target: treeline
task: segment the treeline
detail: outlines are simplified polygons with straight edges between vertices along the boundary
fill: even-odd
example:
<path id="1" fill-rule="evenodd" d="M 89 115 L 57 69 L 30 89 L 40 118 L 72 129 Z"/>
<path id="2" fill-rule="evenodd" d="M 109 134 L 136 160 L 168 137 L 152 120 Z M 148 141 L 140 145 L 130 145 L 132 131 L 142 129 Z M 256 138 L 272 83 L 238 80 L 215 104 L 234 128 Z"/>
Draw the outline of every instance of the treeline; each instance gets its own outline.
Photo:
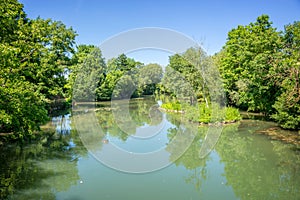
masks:
<path id="1" fill-rule="evenodd" d="M 219 69 L 223 79 L 229 105 L 233 105 L 245 110 L 264 113 L 262 114 L 278 122 L 283 128 L 292 129 L 300 129 L 300 87 L 299 83 L 300 73 L 300 21 L 289 24 L 284 27 L 284 31 L 277 31 L 276 28 L 272 27 L 272 23 L 267 15 L 263 15 L 257 18 L 256 22 L 243 26 L 239 26 L 228 33 L 228 38 L 226 44 L 220 52 L 213 57 Z"/>
<path id="2" fill-rule="evenodd" d="M 75 41 L 76 33 L 72 28 L 68 28 L 61 22 L 38 18 L 36 19 L 29 19 L 23 9 L 23 5 L 16 0 L 0 0 L 0 52 L 0 135 L 10 139 L 19 139 L 32 138 L 40 130 L 40 126 L 49 120 L 49 114 L 58 106 L 57 102 L 69 103 L 73 100 L 83 101 L 84 100 L 109 100 L 112 98 L 123 98 L 129 95 L 132 97 L 138 97 L 144 94 L 153 94 L 156 88 L 156 84 L 162 79 L 162 68 L 156 64 L 145 65 L 132 59 L 127 57 L 123 54 L 106 62 L 102 56 L 100 48 L 90 45 L 80 45 L 76 46 Z"/>
<path id="3" fill-rule="evenodd" d="M 255 23 L 238 27 L 229 32 L 227 41 L 221 52 L 212 57 L 222 76 L 223 82 L 218 78 L 217 70 L 211 70 L 211 60 L 201 49 L 191 48 L 181 55 L 177 54 L 170 57 L 168 65 L 163 73 L 162 67 L 157 64 L 146 65 L 127 57 L 123 54 L 110 60 L 105 61 L 99 48 L 92 45 L 75 45 L 76 32 L 72 28 L 68 28 L 61 22 L 38 18 L 34 19 L 29 19 L 23 9 L 23 5 L 16 0 L 0 0 L 0 111 L 0 134 L 16 139 L 33 137 L 40 126 L 48 120 L 49 114 L 52 110 L 51 103 L 60 99 L 69 103 L 73 100 L 77 101 L 118 99 L 132 97 L 138 97 L 145 94 L 166 94 L 180 98 L 188 97 L 188 101 L 192 105 L 200 101 L 208 107 L 211 102 L 219 101 L 210 94 L 222 99 L 222 91 L 218 90 L 215 86 L 223 83 L 229 104 L 244 109 L 262 113 L 277 121 L 283 128 L 300 129 L 300 88 L 299 84 L 300 52 L 300 23 L 296 22 L 286 26 L 283 32 L 278 31 L 274 28 L 266 15 L 260 16 Z"/>
<path id="4" fill-rule="evenodd" d="M 101 51 L 98 47 L 91 45 L 79 45 L 76 52 L 73 54 L 72 59 L 74 65 L 70 66 L 68 81 L 66 87 L 68 92 L 67 97 L 69 101 L 102 101 L 114 99 L 119 99 L 135 97 L 139 97 L 142 95 L 146 95 L 153 94 L 156 89 L 156 85 L 161 81 L 163 73 L 161 65 L 155 64 L 150 64 L 146 65 L 131 58 L 127 58 L 125 54 L 120 55 L 116 58 L 112 58 L 106 62 L 102 56 Z"/>

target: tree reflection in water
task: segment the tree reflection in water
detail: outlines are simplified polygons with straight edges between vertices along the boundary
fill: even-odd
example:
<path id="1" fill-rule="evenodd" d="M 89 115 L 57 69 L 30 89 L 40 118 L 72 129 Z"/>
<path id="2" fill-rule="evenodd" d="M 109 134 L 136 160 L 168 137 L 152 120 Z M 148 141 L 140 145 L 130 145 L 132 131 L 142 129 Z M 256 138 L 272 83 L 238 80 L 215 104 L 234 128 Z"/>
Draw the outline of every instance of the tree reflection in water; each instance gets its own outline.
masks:
<path id="1" fill-rule="evenodd" d="M 60 129 L 60 133 L 50 132 L 38 141 L 34 141 L 27 145 L 15 144 L 7 145 L 0 147 L 0 199 L 55 199 L 55 193 L 59 191 L 66 191 L 73 185 L 77 184 L 79 178 L 77 166 L 77 161 L 79 157 L 86 156 L 87 152 L 83 147 L 76 131 Z M 69 115 L 67 115 L 58 119 L 59 118 L 54 119 L 55 128 L 66 127 L 70 126 Z M 47 126 L 48 132 L 51 131 L 51 125 Z M 62 124 L 66 122 L 69 124 Z"/>
<path id="2" fill-rule="evenodd" d="M 87 156 L 87 152 L 75 129 L 82 132 L 81 128 L 85 129 L 86 124 L 90 123 L 90 118 L 94 117 L 102 130 L 89 130 L 90 137 L 87 138 L 91 144 L 90 148 L 101 149 L 108 134 L 125 142 L 140 127 L 147 125 L 157 125 L 163 120 L 167 120 L 171 125 L 165 133 L 166 139 L 165 150 L 170 153 L 169 161 L 174 161 L 174 165 L 178 167 L 175 171 L 180 174 L 184 174 L 184 181 L 190 185 L 194 185 L 195 189 L 204 196 L 211 193 L 203 190 L 208 186 L 210 190 L 215 185 L 212 175 L 220 184 L 221 190 L 228 187 L 232 188 L 235 197 L 239 199 L 299 199 L 300 189 L 300 157 L 299 150 L 296 146 L 270 140 L 267 136 L 254 134 L 257 130 L 271 128 L 274 124 L 261 121 L 245 120 L 240 123 L 232 124 L 223 126 L 223 131 L 214 149 L 214 153 L 219 159 L 215 159 L 211 154 L 201 159 L 199 153 L 209 126 L 200 126 L 186 122 L 182 119 L 180 114 L 167 114 L 166 118 L 156 109 L 154 101 L 132 100 L 130 104 L 129 116 L 122 116 L 119 120 L 124 120 L 124 124 L 129 123 L 133 125 L 126 133 L 117 125 L 111 110 L 104 106 L 97 108 L 94 116 L 84 110 L 78 111 L 82 115 L 77 115 L 74 111 L 71 118 L 68 114 L 63 118 L 54 119 L 55 126 L 59 133 L 55 133 L 48 128 L 52 134 L 47 134 L 40 140 L 27 145 L 8 145 L 0 147 L 0 199 L 55 199 L 58 191 L 69 191 L 71 186 L 81 183 L 78 173 L 78 162 L 80 158 Z M 221 168 L 223 175 L 214 172 L 212 166 Z M 227 192 L 220 191 L 220 197 L 231 195 Z M 192 137 L 193 141 L 187 148 L 187 144 Z M 176 137 L 176 143 L 170 142 Z M 185 153 L 178 158 L 184 149 Z"/>

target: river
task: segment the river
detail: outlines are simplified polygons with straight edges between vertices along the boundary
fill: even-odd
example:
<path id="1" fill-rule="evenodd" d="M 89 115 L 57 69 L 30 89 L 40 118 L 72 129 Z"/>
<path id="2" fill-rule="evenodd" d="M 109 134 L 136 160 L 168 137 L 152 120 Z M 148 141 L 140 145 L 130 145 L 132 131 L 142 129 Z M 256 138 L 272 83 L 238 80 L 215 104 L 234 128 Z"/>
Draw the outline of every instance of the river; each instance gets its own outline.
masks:
<path id="1" fill-rule="evenodd" d="M 77 116 L 75 110 L 70 114 L 54 117 L 44 129 L 53 134 L 26 145 L 9 144 L 0 146 L 0 199 L 67 199 L 71 200 L 90 199 L 132 200 L 137 199 L 149 200 L 158 199 L 164 200 L 233 199 L 300 199 L 300 149 L 295 145 L 272 139 L 268 136 L 256 133 L 276 127 L 274 123 L 251 119 L 213 129 L 221 132 L 214 138 L 209 137 L 209 126 L 198 126 L 184 121 L 181 114 L 170 114 L 159 112 L 156 101 L 150 99 L 146 100 L 132 100 L 126 104 L 130 110 L 120 113 L 120 104 L 111 109 L 110 102 L 96 104 L 96 108 L 80 106 L 77 112 L 82 114 Z M 108 150 L 114 147 L 135 157 L 128 157 L 115 154 Z M 135 155 L 147 155 L 152 153 L 156 156 L 150 156 L 151 162 L 146 159 L 140 159 Z M 96 119 L 98 124 L 90 128 L 86 127 L 89 122 Z M 200 149 L 205 146 L 207 155 L 201 156 Z M 89 118 L 88 113 L 92 113 L 93 120 Z"/>

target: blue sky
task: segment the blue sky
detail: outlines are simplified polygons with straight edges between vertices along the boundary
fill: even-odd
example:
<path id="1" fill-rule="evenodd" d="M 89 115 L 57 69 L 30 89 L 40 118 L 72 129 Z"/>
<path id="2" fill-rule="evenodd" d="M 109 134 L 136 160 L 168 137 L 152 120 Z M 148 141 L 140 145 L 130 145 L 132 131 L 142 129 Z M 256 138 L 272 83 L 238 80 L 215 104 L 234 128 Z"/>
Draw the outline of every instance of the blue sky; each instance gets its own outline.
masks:
<path id="1" fill-rule="evenodd" d="M 300 20 L 300 0 L 206 0 L 190 1 L 164 0 L 158 1 L 152 0 L 150 1 L 140 0 L 49 0 L 20 0 L 24 5 L 25 11 L 30 18 L 42 17 L 61 21 L 71 27 L 79 34 L 76 40 L 78 44 L 89 44 L 100 45 L 103 41 L 112 36 L 124 31 L 136 28 L 149 27 L 158 27 L 172 29 L 187 35 L 202 45 L 209 54 L 213 54 L 219 51 L 225 43 L 228 31 L 240 25 L 245 25 L 255 21 L 258 16 L 262 14 L 268 14 L 274 26 L 279 30 L 283 30 L 284 25 Z M 139 58 L 149 63 L 152 58 L 147 58 L 144 54 L 150 54 L 163 64 L 167 61 L 167 54 L 163 52 L 148 52 L 132 53 L 133 57 Z"/>

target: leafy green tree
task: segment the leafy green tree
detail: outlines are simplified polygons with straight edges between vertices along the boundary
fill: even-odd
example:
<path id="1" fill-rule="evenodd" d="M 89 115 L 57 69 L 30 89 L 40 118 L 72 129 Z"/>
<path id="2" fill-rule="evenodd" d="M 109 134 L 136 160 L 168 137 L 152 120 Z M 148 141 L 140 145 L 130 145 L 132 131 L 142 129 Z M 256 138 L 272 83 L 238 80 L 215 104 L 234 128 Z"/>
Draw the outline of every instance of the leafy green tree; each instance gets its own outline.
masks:
<path id="1" fill-rule="evenodd" d="M 99 85 L 101 85 L 105 78 L 104 74 L 107 68 L 102 55 L 101 50 L 97 47 L 89 45 L 78 45 L 78 50 L 74 55 L 73 59 L 76 64 L 71 68 L 71 72 L 69 78 L 69 82 L 67 86 L 72 92 L 72 96 L 75 101 L 95 101 L 97 97 L 97 89 Z"/>
<path id="2" fill-rule="evenodd" d="M 1 24 L 0 31 L 1 43 L 14 41 L 18 38 L 16 33 L 20 28 L 19 24 L 24 24 L 28 20 L 24 11 L 23 10 L 23 5 L 21 4 L 16 0 L 2 0 L 0 1 L 1 9 L 1 16 L 0 20 Z"/>
<path id="3" fill-rule="evenodd" d="M 137 87 L 135 79 L 136 76 L 131 74 L 125 73 L 118 79 L 116 84 L 114 86 L 112 95 L 112 99 L 129 99 L 136 96 L 136 91 Z"/>
<path id="4" fill-rule="evenodd" d="M 104 82 L 101 84 L 97 90 L 97 96 L 98 100 L 110 100 L 112 96 L 112 94 L 116 85 L 118 80 L 122 77 L 123 73 L 122 71 L 118 70 L 114 71 L 112 71 L 107 74 L 106 74 Z"/>
<path id="5" fill-rule="evenodd" d="M 205 102 L 206 106 L 209 107 L 210 102 L 219 102 L 222 98 L 222 92 L 219 88 L 222 83 L 219 77 L 218 70 L 214 65 L 211 58 L 199 47 L 188 48 L 182 55 L 177 54 L 170 56 L 168 68 L 167 66 L 166 70 L 165 75 L 162 82 L 165 87 L 160 90 L 170 93 L 171 90 L 176 91 L 183 95 L 186 99 L 188 97 L 191 105 L 195 104 L 197 100 L 201 102 Z M 213 93 L 215 95 L 209 95 Z"/>
<path id="6" fill-rule="evenodd" d="M 134 68 L 138 68 L 142 66 L 143 66 L 143 64 L 134 60 L 135 59 L 129 58 L 124 54 L 122 54 L 117 57 L 118 58 L 114 58 L 110 59 L 107 63 L 108 67 L 107 73 L 109 73 L 113 71 L 119 70 L 123 72 L 127 72 L 134 69 Z"/>
<path id="7" fill-rule="evenodd" d="M 284 128 L 293 129 L 300 129 L 300 81 L 299 83 L 300 75 L 300 21 L 285 26 L 284 43 L 285 44 L 284 49 L 285 57 L 281 68 L 278 73 L 283 80 L 281 83 L 281 89 L 282 93 L 277 99 L 273 107 L 276 109 L 276 113 L 271 116 Z"/>
<path id="8" fill-rule="evenodd" d="M 59 97 L 63 97 L 64 92 L 63 87 L 66 81 L 65 76 L 67 68 L 70 64 L 69 54 L 73 52 L 73 47 L 75 36 L 73 29 L 67 29 L 65 25 L 60 22 L 51 21 L 50 19 L 46 20 L 38 18 L 39 19 L 32 20 L 26 18 L 22 19 L 18 19 L 18 24 L 17 31 L 14 32 L 15 36 L 11 41 L 1 40 L 1 46 L 3 50 L 3 56 L 0 57 L 3 59 L 3 65 L 2 69 L 4 79 L 11 79 L 15 78 L 25 80 L 23 81 L 28 81 L 34 85 L 39 92 L 49 99 L 53 99 Z"/>
<path id="9" fill-rule="evenodd" d="M 181 55 L 177 54 L 170 56 L 168 66 L 177 72 L 171 72 L 171 70 L 166 70 L 168 75 L 165 76 L 166 80 L 173 79 L 169 75 L 173 74 L 173 75 L 177 74 L 176 80 L 180 79 L 184 82 L 188 82 L 184 85 L 189 88 L 182 88 L 183 84 L 179 80 L 176 84 L 176 81 L 169 82 L 170 84 L 174 84 L 174 88 L 181 87 L 178 85 L 182 85 L 181 88 L 187 92 L 184 96 L 189 97 L 192 105 L 196 98 L 194 94 L 197 94 L 197 96 L 204 96 L 202 91 L 202 87 L 204 87 L 204 83 L 203 78 L 201 72 L 202 62 L 205 58 L 205 54 L 202 49 L 198 48 L 190 48 L 185 52 Z M 173 88 L 169 85 L 168 87 Z"/>
<path id="10" fill-rule="evenodd" d="M 92 50 L 96 48 L 94 45 L 78 45 L 76 48 L 76 50 L 72 56 L 71 61 L 72 65 L 70 66 L 69 67 L 67 72 L 68 76 L 67 78 L 67 82 L 64 86 L 64 87 L 66 91 L 66 97 L 68 101 L 71 101 L 72 97 L 73 88 L 77 75 L 80 71 L 82 65 L 88 54 L 89 54 L 93 51 Z"/>
<path id="11" fill-rule="evenodd" d="M 184 78 L 182 74 L 168 66 L 165 69 L 164 75 L 159 89 L 163 95 L 168 95 L 172 97 L 173 98 L 177 97 L 175 98 L 181 99 L 188 98 L 193 95 L 193 89 L 189 82 Z"/>
<path id="12" fill-rule="evenodd" d="M 60 22 L 38 18 L 34 20 L 27 18 L 23 10 L 23 5 L 16 0 L 10 0 L 6 1 L 0 0 L 0 20 L 1 24 L 0 33 L 0 92 L 1 90 L 0 100 L 1 104 L 0 109 L 0 127 L 2 133 L 13 133 L 12 138 L 23 138 L 32 134 L 39 129 L 39 125 L 45 122 L 47 115 L 46 105 L 50 100 L 63 97 L 64 93 L 63 86 L 65 83 L 65 73 L 70 61 L 69 54 L 73 52 L 73 46 L 76 33 L 70 28 L 66 28 L 66 26 Z"/>
<path id="13" fill-rule="evenodd" d="M 39 125 L 44 122 L 48 119 L 47 114 L 47 110 L 44 108 L 45 104 L 41 98 L 39 93 L 35 91 L 35 88 L 28 83 L 19 81 L 12 84 L 6 84 L 7 87 L 0 87 L 0 129 L 2 133 L 15 133 L 11 136 L 13 140 L 14 139 L 22 138 L 26 136 L 33 135 L 34 131 L 39 129 Z"/>
<path id="14" fill-rule="evenodd" d="M 138 72 L 138 78 L 137 76 L 138 85 L 138 89 L 139 95 L 143 94 L 147 95 L 154 94 L 155 91 L 157 87 L 158 83 L 160 83 L 163 75 L 162 67 L 160 65 L 156 64 L 152 63 L 154 64 L 149 64 L 141 67 Z"/>
<path id="15" fill-rule="evenodd" d="M 222 55 L 219 66 L 229 101 L 230 104 L 234 104 L 245 109 L 262 112 L 266 115 L 270 115 L 274 110 L 272 106 L 279 94 L 279 81 L 276 73 L 274 73 L 279 66 L 283 55 L 282 52 L 282 38 L 280 32 L 277 32 L 275 28 L 272 27 L 272 23 L 267 15 L 263 15 L 258 17 L 256 22 L 245 26 L 239 26 L 229 32 L 227 41 L 222 51 Z"/>
<path id="16" fill-rule="evenodd" d="M 137 86 L 137 76 L 138 70 L 143 64 L 134 60 L 134 59 L 126 57 L 124 53 L 115 58 L 112 59 L 107 62 L 107 69 L 104 75 L 106 79 L 98 86 L 97 93 L 97 100 L 109 100 L 113 97 L 114 98 L 124 98 L 131 94 L 131 90 L 135 92 L 131 95 L 134 97 L 138 95 L 136 90 Z"/>

